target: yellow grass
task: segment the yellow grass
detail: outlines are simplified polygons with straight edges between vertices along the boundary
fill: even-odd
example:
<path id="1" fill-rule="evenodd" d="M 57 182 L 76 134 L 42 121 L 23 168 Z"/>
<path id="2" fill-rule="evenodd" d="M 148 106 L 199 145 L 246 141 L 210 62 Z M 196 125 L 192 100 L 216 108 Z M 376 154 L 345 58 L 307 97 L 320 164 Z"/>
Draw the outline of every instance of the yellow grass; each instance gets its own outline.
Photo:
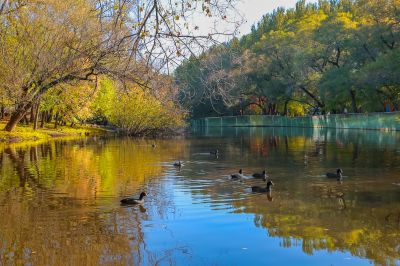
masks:
<path id="1" fill-rule="evenodd" d="M 8 142 L 35 141 L 51 139 L 57 137 L 84 136 L 86 132 L 91 135 L 95 134 L 97 135 L 106 133 L 105 129 L 88 126 L 76 126 L 72 128 L 68 126 L 60 126 L 56 129 L 54 129 L 54 124 L 48 124 L 43 128 L 38 128 L 37 130 L 33 130 L 33 125 L 18 125 L 13 132 L 9 132 L 3 131 L 6 124 L 6 121 L 0 121 L 0 142 Z"/>

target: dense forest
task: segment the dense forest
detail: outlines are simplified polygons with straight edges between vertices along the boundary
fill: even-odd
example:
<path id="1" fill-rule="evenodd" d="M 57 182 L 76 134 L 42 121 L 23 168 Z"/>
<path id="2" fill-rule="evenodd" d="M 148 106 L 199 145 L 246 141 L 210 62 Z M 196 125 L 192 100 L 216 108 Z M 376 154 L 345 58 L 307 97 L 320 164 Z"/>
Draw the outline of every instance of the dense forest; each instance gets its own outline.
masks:
<path id="1" fill-rule="evenodd" d="M 210 29 L 208 35 L 198 33 L 199 26 L 187 23 L 194 16 L 202 16 L 212 20 L 225 19 L 229 11 L 234 13 L 233 0 L 206 0 L 202 1 L 182 0 L 173 2 L 158 0 L 67 0 L 0 0 L 0 115 L 5 131 L 11 132 L 21 123 L 36 129 L 51 125 L 55 127 L 63 125 L 73 126 L 84 123 L 106 124 L 136 135 L 144 135 L 150 132 L 172 129 L 184 125 L 185 112 L 179 105 L 177 88 L 168 72 L 176 66 L 183 56 L 214 43 L 220 33 Z"/>
<path id="2" fill-rule="evenodd" d="M 190 110 L 190 117 L 250 114 L 277 114 L 295 116 L 331 113 L 399 111 L 400 94 L 400 0 L 321 0 L 316 3 L 308 3 L 302 0 L 292 9 L 277 8 L 272 14 L 267 14 L 251 29 L 251 33 L 223 44 L 214 46 L 198 57 L 192 57 L 179 66 L 175 72 L 175 77 L 181 89 L 180 99 L 185 107 Z"/>

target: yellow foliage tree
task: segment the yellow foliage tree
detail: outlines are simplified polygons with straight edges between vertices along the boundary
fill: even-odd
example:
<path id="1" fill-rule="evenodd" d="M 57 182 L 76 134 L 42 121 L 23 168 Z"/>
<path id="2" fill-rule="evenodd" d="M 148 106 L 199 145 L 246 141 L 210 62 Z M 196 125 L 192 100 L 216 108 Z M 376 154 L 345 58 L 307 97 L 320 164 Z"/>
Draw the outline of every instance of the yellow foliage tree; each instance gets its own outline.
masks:
<path id="1" fill-rule="evenodd" d="M 157 130 L 160 131 L 181 128 L 184 124 L 184 116 L 182 111 L 170 100 L 161 102 L 159 99 L 149 93 L 139 89 L 135 89 L 134 91 L 127 93 L 119 93 L 115 94 L 113 102 L 118 102 L 118 106 L 111 111 L 108 118 L 109 121 L 116 126 L 125 130 L 128 134 L 137 135 L 143 135 L 150 134 Z"/>

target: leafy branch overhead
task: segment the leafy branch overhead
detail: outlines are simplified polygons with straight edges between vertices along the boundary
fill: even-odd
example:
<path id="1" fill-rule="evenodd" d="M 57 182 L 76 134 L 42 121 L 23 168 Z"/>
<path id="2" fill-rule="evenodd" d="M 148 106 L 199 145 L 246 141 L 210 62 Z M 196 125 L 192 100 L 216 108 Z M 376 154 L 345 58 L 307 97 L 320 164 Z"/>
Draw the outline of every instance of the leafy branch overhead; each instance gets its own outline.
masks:
<path id="1" fill-rule="evenodd" d="M 91 84 L 96 88 L 98 77 L 106 77 L 113 80 L 128 92 L 127 88 L 140 88 L 146 90 L 153 90 L 153 94 L 157 93 L 153 82 L 181 61 L 181 57 L 197 53 L 212 44 L 218 43 L 218 37 L 231 34 L 210 29 L 206 34 L 200 34 L 197 26 L 190 23 L 194 15 L 202 15 L 216 20 L 224 18 L 234 10 L 234 1 L 212 0 L 197 1 L 187 0 L 176 1 L 146 0 L 74 0 L 68 1 L 52 0 L 44 1 L 2 0 L 0 4 L 0 76 L 2 94 L 13 102 L 13 111 L 5 130 L 11 131 L 22 118 L 46 95 L 71 86 L 78 90 L 80 83 Z M 232 33 L 237 24 L 233 23 Z"/>

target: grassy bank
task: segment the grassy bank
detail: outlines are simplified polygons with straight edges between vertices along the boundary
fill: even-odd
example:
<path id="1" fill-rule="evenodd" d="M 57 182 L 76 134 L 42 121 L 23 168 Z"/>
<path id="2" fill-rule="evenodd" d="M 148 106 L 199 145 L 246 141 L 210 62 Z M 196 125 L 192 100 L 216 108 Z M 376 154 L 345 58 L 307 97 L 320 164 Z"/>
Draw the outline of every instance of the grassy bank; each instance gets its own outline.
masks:
<path id="1" fill-rule="evenodd" d="M 43 127 L 33 131 L 32 125 L 18 125 L 16 129 L 11 132 L 7 132 L 3 130 L 6 124 L 6 121 L 0 121 L 0 142 L 5 143 L 9 143 L 29 141 L 33 141 L 46 140 L 54 138 L 66 137 L 77 136 L 84 136 L 85 134 L 94 135 L 100 135 L 108 133 L 105 129 L 95 127 L 87 126 L 77 126 L 73 127 L 67 126 L 58 126 L 56 130 L 54 127 L 54 124 L 48 124 Z"/>

